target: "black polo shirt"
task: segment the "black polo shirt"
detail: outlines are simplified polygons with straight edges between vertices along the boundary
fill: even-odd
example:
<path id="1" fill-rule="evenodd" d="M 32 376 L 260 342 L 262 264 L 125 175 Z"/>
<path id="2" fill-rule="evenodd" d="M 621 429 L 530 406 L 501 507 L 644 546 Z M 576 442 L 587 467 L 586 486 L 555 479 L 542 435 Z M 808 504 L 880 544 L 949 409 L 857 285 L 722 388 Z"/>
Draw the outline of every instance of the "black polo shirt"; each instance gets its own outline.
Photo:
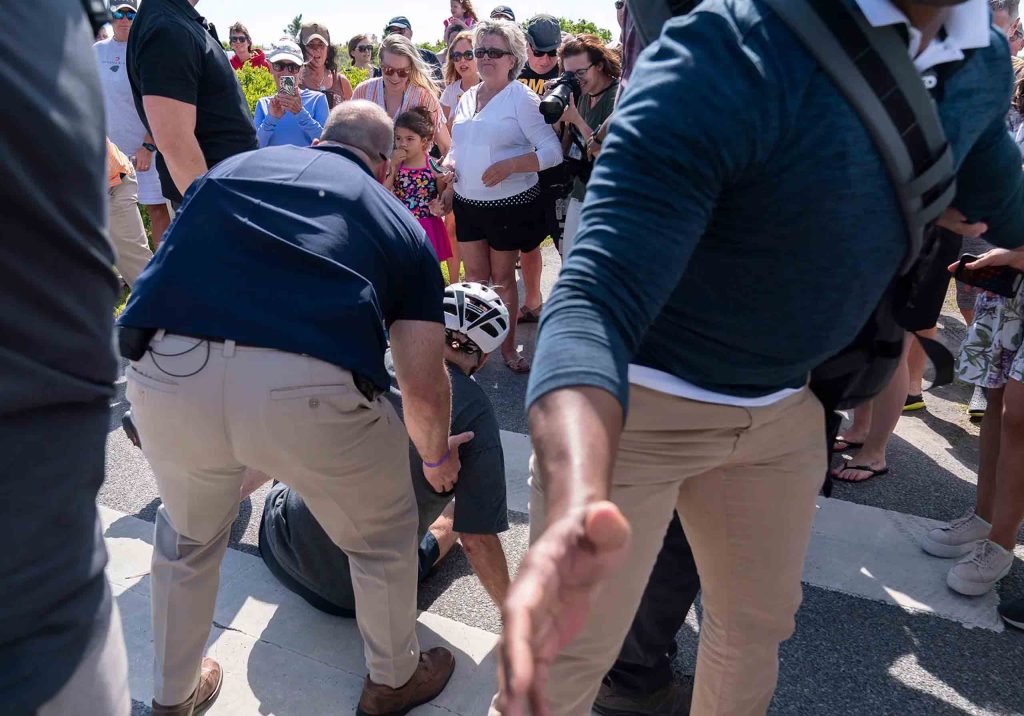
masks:
<path id="1" fill-rule="evenodd" d="M 353 154 L 340 147 L 321 144 L 317 147 L 274 146 L 229 158 L 192 184 L 156 255 L 136 283 L 120 324 L 145 328 L 163 328 L 173 333 L 230 339 L 241 343 L 312 356 L 355 372 L 387 391 L 390 382 L 384 365 L 385 327 L 398 319 L 443 323 L 443 282 L 437 258 L 421 226 L 404 205 L 374 179 L 364 164 Z"/>
<path id="2" fill-rule="evenodd" d="M 244 95 L 214 29 L 187 0 L 147 0 L 141 6 L 133 25 L 127 46 L 127 60 L 129 76 L 137 111 L 149 129 L 142 100 L 145 95 L 166 97 L 196 106 L 196 136 L 209 169 L 231 155 L 257 148 L 256 134 Z M 156 159 L 164 196 L 173 201 L 181 200 L 161 152 Z"/>

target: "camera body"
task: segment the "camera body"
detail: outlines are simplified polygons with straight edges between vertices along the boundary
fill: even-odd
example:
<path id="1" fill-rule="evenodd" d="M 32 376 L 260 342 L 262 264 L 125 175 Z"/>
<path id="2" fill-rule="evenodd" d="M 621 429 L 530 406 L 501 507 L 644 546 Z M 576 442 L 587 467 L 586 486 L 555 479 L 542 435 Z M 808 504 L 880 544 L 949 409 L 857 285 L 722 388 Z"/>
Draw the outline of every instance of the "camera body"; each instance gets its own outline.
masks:
<path id="1" fill-rule="evenodd" d="M 540 104 L 540 111 L 548 124 L 554 124 L 561 118 L 569 103 L 581 95 L 581 89 L 579 81 L 573 72 L 563 72 L 561 76 L 545 86 L 547 91 Z"/>

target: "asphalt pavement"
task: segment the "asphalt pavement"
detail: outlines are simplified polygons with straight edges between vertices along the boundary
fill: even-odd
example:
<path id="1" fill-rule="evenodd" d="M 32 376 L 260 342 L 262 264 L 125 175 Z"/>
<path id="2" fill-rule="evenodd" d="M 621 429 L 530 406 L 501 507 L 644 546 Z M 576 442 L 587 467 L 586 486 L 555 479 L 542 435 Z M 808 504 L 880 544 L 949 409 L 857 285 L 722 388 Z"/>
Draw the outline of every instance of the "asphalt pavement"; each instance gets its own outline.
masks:
<path id="1" fill-rule="evenodd" d="M 967 629 L 955 620 L 914 608 L 869 598 L 838 585 L 806 583 L 795 634 L 781 649 L 779 684 L 770 714 L 922 714 L 1024 714 L 1024 633 L 977 628 Z M 927 411 L 903 416 L 888 450 L 890 474 L 861 485 L 837 484 L 833 498 L 878 509 L 888 514 L 944 520 L 960 515 L 973 504 L 978 454 L 977 427 L 964 412 L 970 389 L 956 384 L 926 393 Z M 475 577 L 458 546 L 421 587 L 418 606 L 428 614 L 490 634 L 500 632 L 500 616 Z M 121 380 L 108 439 L 107 478 L 98 500 L 105 507 L 152 523 L 159 500 L 153 475 L 142 454 L 127 441 L 120 429 L 120 418 L 126 408 Z M 527 432 L 523 406 L 527 377 L 512 375 L 498 359 L 483 368 L 477 379 L 493 402 L 502 430 L 523 434 Z M 232 532 L 231 549 L 249 555 L 256 555 L 256 535 L 266 487 L 244 502 Z M 700 619 L 699 600 L 677 638 L 679 650 L 674 666 L 680 680 L 692 679 Z M 501 537 L 513 571 L 528 546 L 528 516 L 522 511 L 511 511 L 511 529 Z M 1019 563 L 998 588 L 1001 598 L 1024 596 L 1024 568 Z M 964 325 L 957 314 L 945 313 L 939 337 L 953 347 L 963 337 Z M 559 263 L 554 249 L 545 249 L 545 296 L 556 277 Z M 521 326 L 519 336 L 527 354 L 532 356 L 536 326 Z M 134 714 L 150 713 L 133 688 Z M 209 714 L 243 713 L 214 707 Z M 862 564 L 833 565 L 856 572 Z M 132 664 L 132 669 L 150 669 L 149 662 Z M 276 713 L 264 701 L 260 713 Z"/>

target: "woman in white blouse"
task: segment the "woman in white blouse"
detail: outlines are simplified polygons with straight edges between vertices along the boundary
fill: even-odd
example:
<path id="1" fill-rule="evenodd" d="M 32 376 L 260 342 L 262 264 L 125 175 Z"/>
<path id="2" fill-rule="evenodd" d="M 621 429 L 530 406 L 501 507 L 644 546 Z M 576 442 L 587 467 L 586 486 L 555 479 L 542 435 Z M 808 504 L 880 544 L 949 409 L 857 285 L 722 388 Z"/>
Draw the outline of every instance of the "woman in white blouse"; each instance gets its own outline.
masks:
<path id="1" fill-rule="evenodd" d="M 537 172 L 562 162 L 561 146 L 553 128 L 546 124 L 539 111 L 540 97 L 516 80 L 527 60 L 527 42 L 521 30 L 511 22 L 482 19 L 474 28 L 474 50 L 481 82 L 465 92 L 454 115 L 452 148 L 444 163 L 456 172 L 455 185 L 446 192 L 443 203 L 454 208 L 458 238 L 468 281 L 491 282 L 507 306 L 519 306 L 515 269 L 518 251 L 530 251 L 538 247 L 547 234 Z M 529 372 L 529 363 L 516 349 L 514 322 L 501 351 L 507 366 L 515 373 Z"/>

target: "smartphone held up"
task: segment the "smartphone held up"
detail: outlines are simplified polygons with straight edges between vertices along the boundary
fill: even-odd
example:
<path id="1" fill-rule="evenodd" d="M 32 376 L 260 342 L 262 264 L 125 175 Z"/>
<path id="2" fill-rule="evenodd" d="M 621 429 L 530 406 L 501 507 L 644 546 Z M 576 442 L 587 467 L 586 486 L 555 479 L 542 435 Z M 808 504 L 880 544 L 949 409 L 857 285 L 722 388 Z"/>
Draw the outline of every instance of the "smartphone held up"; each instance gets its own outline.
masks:
<path id="1" fill-rule="evenodd" d="M 990 266 L 974 269 L 969 269 L 968 264 L 977 261 L 979 257 L 965 253 L 961 258 L 954 273 L 956 279 L 966 284 L 1009 298 L 1015 297 L 1024 282 L 1024 274 L 1016 269 L 1008 266 Z"/>
<path id="2" fill-rule="evenodd" d="M 281 93 L 286 94 L 294 97 L 296 93 L 296 81 L 294 76 L 290 75 L 281 76 Z"/>

